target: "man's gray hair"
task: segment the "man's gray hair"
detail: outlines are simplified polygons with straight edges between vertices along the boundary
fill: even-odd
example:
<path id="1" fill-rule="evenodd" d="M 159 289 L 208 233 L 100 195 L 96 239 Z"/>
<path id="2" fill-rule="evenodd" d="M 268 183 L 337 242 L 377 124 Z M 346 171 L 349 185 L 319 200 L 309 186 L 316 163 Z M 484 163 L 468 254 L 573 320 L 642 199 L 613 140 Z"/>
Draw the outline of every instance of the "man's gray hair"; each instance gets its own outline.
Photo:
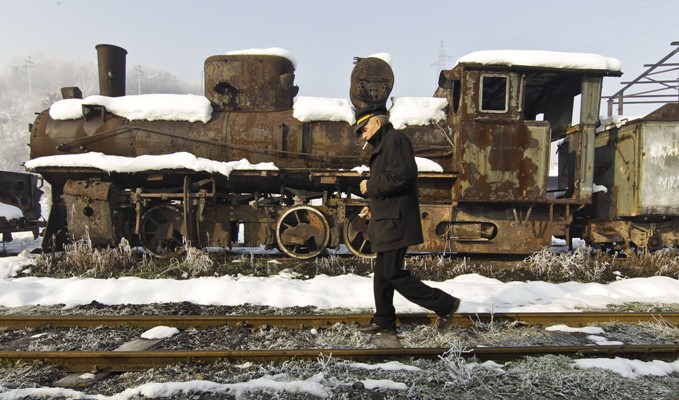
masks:
<path id="1" fill-rule="evenodd" d="M 383 126 L 389 123 L 389 117 L 386 115 L 375 115 L 377 116 L 372 117 L 377 119 L 380 121 L 382 126 Z"/>

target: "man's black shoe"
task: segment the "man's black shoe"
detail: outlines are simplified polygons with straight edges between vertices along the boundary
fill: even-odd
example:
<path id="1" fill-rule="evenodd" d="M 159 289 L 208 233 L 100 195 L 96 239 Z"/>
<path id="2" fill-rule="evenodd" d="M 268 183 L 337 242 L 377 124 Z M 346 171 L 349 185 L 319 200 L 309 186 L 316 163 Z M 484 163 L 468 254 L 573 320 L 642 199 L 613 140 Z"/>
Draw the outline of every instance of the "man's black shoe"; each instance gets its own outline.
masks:
<path id="1" fill-rule="evenodd" d="M 374 323 L 369 325 L 363 326 L 359 326 L 358 329 L 360 332 L 368 334 L 387 334 L 396 335 L 396 329 L 394 328 L 384 328 Z"/>
<path id="2" fill-rule="evenodd" d="M 439 332 L 443 332 L 449 328 L 452 322 L 454 313 L 459 308 L 460 304 L 460 299 L 454 298 L 453 304 L 451 310 L 445 314 L 439 317 L 436 323 L 436 328 Z"/>

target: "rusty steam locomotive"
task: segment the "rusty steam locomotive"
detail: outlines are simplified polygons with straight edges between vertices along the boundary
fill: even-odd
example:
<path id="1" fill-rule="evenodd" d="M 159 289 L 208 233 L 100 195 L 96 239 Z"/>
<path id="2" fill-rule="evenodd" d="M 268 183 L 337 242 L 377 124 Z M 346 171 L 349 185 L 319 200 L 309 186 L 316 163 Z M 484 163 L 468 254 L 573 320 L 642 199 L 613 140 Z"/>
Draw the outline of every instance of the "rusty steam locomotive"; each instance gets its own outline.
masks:
<path id="1" fill-rule="evenodd" d="M 372 257 L 366 224 L 357 214 L 368 201 L 360 196 L 359 183 L 370 172 L 351 169 L 368 162 L 370 149 L 363 149 L 348 121 L 310 120 L 296 117 L 293 105 L 298 88 L 294 84 L 294 63 L 284 56 L 267 54 L 234 54 L 209 57 L 205 62 L 205 95 L 211 109 L 204 121 L 138 119 L 126 116 L 102 102 L 83 100 L 78 88 L 62 88 L 64 99 L 79 101 L 82 112 L 71 118 L 55 118 L 48 109 L 39 114 L 31 128 L 31 159 L 25 166 L 52 184 L 52 206 L 45 234 L 45 248 L 89 235 L 94 245 L 116 245 L 123 237 L 158 257 L 175 256 L 188 245 L 199 247 L 265 246 L 278 249 L 292 257 L 308 260 L 342 244 L 357 256 Z M 413 143 L 416 155 L 438 163 L 443 171 L 420 173 L 421 218 L 426 242 L 409 250 L 417 252 L 450 252 L 480 254 L 529 254 L 551 244 L 553 238 L 581 237 L 598 247 L 655 249 L 679 244 L 679 183 L 675 177 L 679 162 L 679 107 L 669 104 L 639 121 L 597 132 L 603 77 L 621 75 L 620 69 L 603 56 L 603 63 L 564 64 L 526 61 L 527 52 L 508 60 L 488 51 L 463 57 L 454 68 L 442 71 L 433 98 L 443 99 L 442 118 L 402 127 Z M 395 79 L 388 63 L 377 57 L 358 58 L 352 74 L 350 98 L 355 108 L 388 100 Z M 107 157 L 120 165 L 144 165 L 152 156 L 172 155 L 179 158 L 188 154 L 198 160 L 226 164 L 246 158 L 251 163 L 271 162 L 276 167 L 235 169 L 227 173 L 214 169 L 162 165 L 146 168 L 126 169 L 72 161 L 83 155 Z M 111 45 L 97 45 L 101 95 L 111 99 L 125 96 L 125 50 Z M 550 177 L 550 146 L 559 142 L 557 177 Z M 544 58 L 576 58 L 568 53 L 543 53 Z M 579 123 L 571 124 L 574 109 L 579 111 Z"/>

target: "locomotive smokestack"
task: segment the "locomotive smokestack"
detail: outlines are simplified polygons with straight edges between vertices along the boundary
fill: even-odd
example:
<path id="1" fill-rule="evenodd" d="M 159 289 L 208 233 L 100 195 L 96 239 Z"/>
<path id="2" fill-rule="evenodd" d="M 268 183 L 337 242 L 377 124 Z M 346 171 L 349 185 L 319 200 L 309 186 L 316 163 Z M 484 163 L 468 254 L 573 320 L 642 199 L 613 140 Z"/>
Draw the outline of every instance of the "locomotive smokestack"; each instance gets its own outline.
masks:
<path id="1" fill-rule="evenodd" d="M 100 44 L 94 47 L 97 49 L 100 92 L 101 96 L 118 97 L 125 95 L 126 75 L 126 57 L 127 51 L 120 47 L 114 45 L 104 44 Z"/>

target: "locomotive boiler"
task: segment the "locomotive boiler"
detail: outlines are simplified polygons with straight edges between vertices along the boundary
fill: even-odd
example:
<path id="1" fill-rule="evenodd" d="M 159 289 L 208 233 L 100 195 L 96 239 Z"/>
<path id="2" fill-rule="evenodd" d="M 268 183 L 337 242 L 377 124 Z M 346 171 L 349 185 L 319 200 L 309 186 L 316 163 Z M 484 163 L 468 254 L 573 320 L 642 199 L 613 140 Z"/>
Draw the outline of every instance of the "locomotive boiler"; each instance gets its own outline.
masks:
<path id="1" fill-rule="evenodd" d="M 52 204 L 43 247 L 54 247 L 87 235 L 96 246 L 114 245 L 124 238 L 159 257 L 175 256 L 189 246 L 233 248 L 238 246 L 277 248 L 293 258 L 308 259 L 343 245 L 354 254 L 365 257 L 374 256 L 367 237 L 367 223 L 357 212 L 369 202 L 360 195 L 359 183 L 370 172 L 365 169 L 370 153 L 352 131 L 353 115 L 348 102 L 336 101 L 333 115 L 303 114 L 301 103 L 317 105 L 329 99 L 298 98 L 294 81 L 295 61 L 284 53 L 242 53 L 214 56 L 205 61 L 205 96 L 174 97 L 124 96 L 126 50 L 110 45 L 97 45 L 101 96 L 82 97 L 78 88 L 62 88 L 64 99 L 38 115 L 31 128 L 31 159 L 25 167 L 42 175 L 52 186 Z M 590 224 L 594 183 L 601 168 L 596 160 L 616 152 L 614 147 L 600 144 L 596 134 L 603 77 L 621 75 L 618 61 L 602 56 L 547 52 L 476 52 L 462 58 L 454 68 L 442 71 L 432 99 L 395 98 L 389 114 L 411 139 L 417 157 L 441 167 L 435 170 L 421 170 L 418 177 L 425 242 L 409 249 L 415 252 L 450 252 L 480 254 L 528 254 L 550 245 L 553 237 L 590 236 L 585 239 L 612 241 L 604 226 L 609 216 L 598 212 L 597 223 Z M 350 100 L 355 108 L 388 101 L 395 79 L 388 63 L 378 57 L 358 58 L 351 76 Z M 655 235 L 664 245 L 676 245 L 677 220 L 665 215 L 665 235 Z M 550 178 L 550 145 L 557 140 L 560 144 L 558 176 Z M 402 104 L 437 104 L 424 118 L 413 118 L 413 108 Z M 158 112 L 134 113 L 140 102 L 151 102 Z M 182 104 L 204 111 L 180 117 Z M 71 107 L 77 111 L 65 117 L 56 110 Z M 629 235 L 614 240 L 628 244 L 637 238 Z M 578 110 L 578 123 L 571 124 L 573 109 Z M 614 185 L 617 181 L 609 179 L 598 184 Z"/>

